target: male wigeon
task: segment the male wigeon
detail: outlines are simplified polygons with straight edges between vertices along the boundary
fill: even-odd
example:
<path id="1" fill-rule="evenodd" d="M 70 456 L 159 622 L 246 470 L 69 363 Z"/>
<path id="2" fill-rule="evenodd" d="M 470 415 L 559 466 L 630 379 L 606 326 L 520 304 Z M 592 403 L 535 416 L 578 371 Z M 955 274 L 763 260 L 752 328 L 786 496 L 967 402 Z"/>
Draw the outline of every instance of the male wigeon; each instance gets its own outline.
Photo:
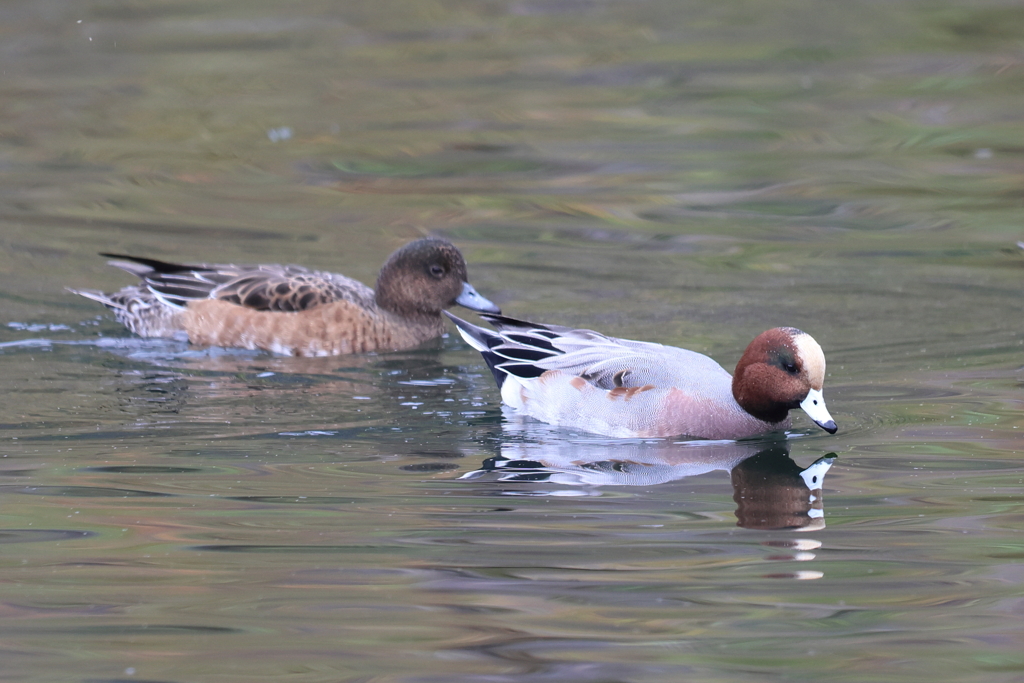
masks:
<path id="1" fill-rule="evenodd" d="M 101 254 L 116 259 L 108 263 L 140 277 L 143 283 L 109 294 L 94 290 L 70 290 L 107 306 L 121 323 L 142 337 L 186 337 L 192 344 L 266 350 L 283 355 L 318 356 L 407 349 L 440 335 L 446 330 L 441 310 L 456 304 L 478 311 L 498 313 L 499 309 L 468 284 L 466 264 L 460 251 L 449 241 L 427 237 L 407 244 L 391 254 L 380 271 L 375 291 L 352 278 L 293 265 L 181 265 L 132 256 Z"/>
<path id="2" fill-rule="evenodd" d="M 744 351 L 733 377 L 710 357 L 688 350 L 658 344 L 607 337 L 594 331 L 531 323 L 497 315 L 480 314 L 498 330 L 486 330 L 446 313 L 455 323 L 464 339 L 482 354 L 501 390 L 502 402 L 540 421 L 614 437 L 652 437 L 685 436 L 713 439 L 737 439 L 789 428 L 788 410 L 801 407 L 817 425 L 832 434 L 838 429 L 826 408 L 822 392 L 826 361 L 819 345 L 810 335 L 791 327 L 774 328 L 757 336 Z"/>

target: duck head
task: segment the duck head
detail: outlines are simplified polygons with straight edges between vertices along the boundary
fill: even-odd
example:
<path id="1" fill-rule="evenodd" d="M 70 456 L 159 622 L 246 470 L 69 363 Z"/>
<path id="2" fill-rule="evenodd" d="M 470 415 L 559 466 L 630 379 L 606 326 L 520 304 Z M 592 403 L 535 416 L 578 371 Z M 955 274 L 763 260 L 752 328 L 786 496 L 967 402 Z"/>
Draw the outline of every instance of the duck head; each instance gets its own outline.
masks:
<path id="1" fill-rule="evenodd" d="M 461 252 L 447 240 L 436 238 L 424 238 L 405 245 L 392 254 L 381 269 L 376 285 L 375 298 L 378 305 L 387 310 L 404 316 L 429 315 L 439 315 L 442 310 L 457 304 L 481 312 L 500 313 L 500 309 L 477 292 L 467 281 L 467 267 Z"/>
<path id="2" fill-rule="evenodd" d="M 774 423 L 785 419 L 789 410 L 799 407 L 820 427 L 833 435 L 838 428 L 825 406 L 822 390 L 826 364 L 821 347 L 810 335 L 795 328 L 781 327 L 769 330 L 757 336 L 748 346 L 737 365 L 732 382 L 733 395 L 742 408 L 758 419 Z"/>

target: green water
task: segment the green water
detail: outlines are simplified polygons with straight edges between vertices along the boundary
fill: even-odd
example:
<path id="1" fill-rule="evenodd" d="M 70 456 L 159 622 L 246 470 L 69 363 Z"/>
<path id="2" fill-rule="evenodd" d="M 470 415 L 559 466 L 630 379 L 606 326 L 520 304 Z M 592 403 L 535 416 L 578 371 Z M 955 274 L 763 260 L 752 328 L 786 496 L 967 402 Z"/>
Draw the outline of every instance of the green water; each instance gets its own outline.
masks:
<path id="1" fill-rule="evenodd" d="M 87 2 L 8 2 L 0 11 L 0 561 L 0 681 L 643 683 L 669 681 L 1007 682 L 1024 680 L 1022 328 L 1024 209 L 1024 7 L 1004 2 L 704 2 L 561 0 L 434 2 Z M 779 324 L 801 327 L 821 342 L 829 363 L 824 395 L 841 431 L 830 437 L 798 414 L 787 442 L 707 445 L 605 441 L 504 415 L 486 367 L 455 335 L 406 353 L 327 359 L 294 359 L 133 338 L 96 304 L 65 292 L 64 286 L 116 289 L 131 279 L 103 263 L 99 250 L 218 262 L 298 262 L 368 281 L 392 249 L 422 234 L 446 235 L 464 250 L 474 285 L 511 315 L 694 348 L 731 367 L 754 334 Z M 795 474 L 832 453 L 837 454 L 812 507 Z M 792 529 L 763 529 L 765 505 Z"/>

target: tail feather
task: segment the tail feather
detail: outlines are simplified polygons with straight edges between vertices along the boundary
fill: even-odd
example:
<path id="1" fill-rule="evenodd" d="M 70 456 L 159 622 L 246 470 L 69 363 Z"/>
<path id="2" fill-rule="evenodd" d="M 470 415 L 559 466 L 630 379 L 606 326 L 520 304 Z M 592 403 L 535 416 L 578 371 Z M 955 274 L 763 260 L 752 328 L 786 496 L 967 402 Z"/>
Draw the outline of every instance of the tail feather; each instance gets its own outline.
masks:
<path id="1" fill-rule="evenodd" d="M 112 299 L 110 295 L 99 290 L 83 289 L 77 289 L 66 287 L 65 289 L 70 292 L 100 303 L 105 306 L 111 309 L 125 309 L 125 305 Z"/>
<path id="2" fill-rule="evenodd" d="M 496 333 L 468 322 L 444 310 L 445 315 L 455 324 L 460 334 L 466 342 L 480 353 L 492 374 L 499 389 L 501 388 L 507 376 L 506 372 L 498 368 L 498 364 L 507 360 L 490 351 L 491 347 L 501 343 L 501 339 Z"/>
<path id="3" fill-rule="evenodd" d="M 475 325 L 452 314 L 447 311 L 442 311 L 456 326 L 460 334 L 467 343 L 479 352 L 483 353 L 487 351 L 489 347 L 487 341 L 489 337 L 497 337 L 494 333 Z"/>
<path id="4" fill-rule="evenodd" d="M 141 279 L 146 287 L 163 303 L 178 309 L 184 308 L 190 300 L 202 300 L 210 297 L 212 291 L 219 285 L 238 276 L 233 266 L 217 266 L 178 264 L 148 258 L 112 253 L 101 253 L 101 255 L 114 259 L 107 264 L 119 268 Z M 217 268 L 230 268 L 222 272 Z"/>
<path id="5" fill-rule="evenodd" d="M 121 254 L 101 253 L 99 255 L 116 260 L 110 262 L 110 265 L 121 268 L 135 275 L 146 274 L 154 272 L 161 273 L 172 273 L 187 272 L 193 270 L 204 270 L 205 266 L 178 264 L 147 258 Z"/>
<path id="6" fill-rule="evenodd" d="M 139 336 L 177 338 L 185 335 L 181 314 L 187 303 L 185 294 L 206 295 L 212 287 L 188 286 L 191 280 L 183 275 L 201 267 L 175 264 L 157 260 L 112 253 L 101 254 L 114 260 L 108 262 L 138 277 L 143 281 L 136 285 L 128 286 L 110 294 L 99 290 L 67 288 L 70 292 L 100 303 L 112 311 L 115 319 Z M 167 293 L 157 286 L 162 278 L 169 278 L 176 284 Z"/>
<path id="7" fill-rule="evenodd" d="M 504 331 L 517 330 L 537 332 L 543 331 L 548 332 L 553 332 L 558 328 L 554 326 L 546 325 L 522 320 L 499 314 L 479 313 L 480 317 L 484 319 L 498 330 L 504 332 Z"/>

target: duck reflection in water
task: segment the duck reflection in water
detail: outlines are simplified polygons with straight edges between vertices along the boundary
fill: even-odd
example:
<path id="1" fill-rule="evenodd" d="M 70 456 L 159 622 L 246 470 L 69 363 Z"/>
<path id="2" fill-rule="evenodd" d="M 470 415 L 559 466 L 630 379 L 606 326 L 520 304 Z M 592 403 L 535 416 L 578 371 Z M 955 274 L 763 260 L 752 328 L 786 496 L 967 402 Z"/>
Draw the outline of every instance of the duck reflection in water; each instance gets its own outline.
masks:
<path id="1" fill-rule="evenodd" d="M 824 528 L 822 481 L 837 455 L 831 453 L 802 468 L 790 458 L 787 441 L 757 441 L 748 442 L 601 442 L 587 441 L 552 443 L 503 443 L 501 455 L 485 459 L 479 469 L 463 475 L 462 479 L 491 479 L 503 482 L 533 483 L 544 482 L 580 487 L 593 493 L 593 486 L 654 486 L 718 470 L 730 472 L 738 526 L 758 530 L 783 529 L 810 531 Z M 522 491 L 521 495 L 552 495 L 551 491 Z"/>

